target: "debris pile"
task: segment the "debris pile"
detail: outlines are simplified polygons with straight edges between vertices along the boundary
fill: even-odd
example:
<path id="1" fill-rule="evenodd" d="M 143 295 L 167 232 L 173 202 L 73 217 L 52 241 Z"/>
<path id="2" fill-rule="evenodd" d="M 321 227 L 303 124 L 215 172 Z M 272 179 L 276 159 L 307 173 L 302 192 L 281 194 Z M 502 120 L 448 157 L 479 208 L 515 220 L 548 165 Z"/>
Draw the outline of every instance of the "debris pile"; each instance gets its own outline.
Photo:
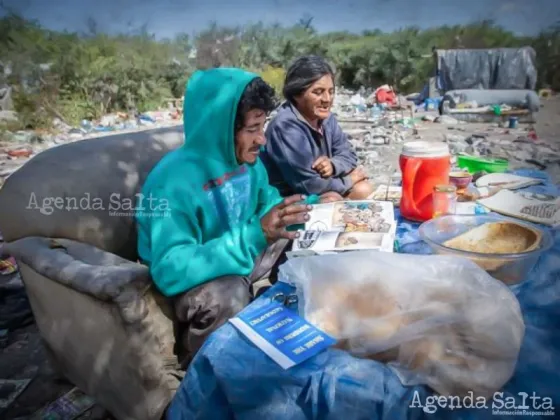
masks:
<path id="1" fill-rule="evenodd" d="M 509 169 L 533 168 L 547 171 L 555 182 L 560 182 L 560 145 L 550 139 L 539 139 L 532 125 L 522 125 L 514 129 L 507 128 L 508 121 L 498 123 L 466 122 L 448 115 L 439 115 L 437 106 L 416 105 L 397 95 L 396 107 L 386 103 L 378 103 L 379 89 L 368 92 L 364 88 L 357 92 L 338 88 L 333 110 L 342 128 L 348 135 L 349 139 L 356 151 L 360 162 L 364 167 L 374 184 L 388 183 L 399 175 L 398 159 L 403 142 L 413 140 L 436 141 L 447 141 L 453 155 L 463 154 L 506 159 L 510 162 Z"/>
<path id="2" fill-rule="evenodd" d="M 524 167 L 535 167 L 538 169 L 545 169 L 550 165 L 556 165 L 560 164 L 560 145 L 550 142 L 537 139 L 528 132 L 520 130 L 513 132 L 500 130 L 497 134 L 491 131 L 478 133 L 467 134 L 447 133 L 444 140 L 448 143 L 453 154 L 466 154 L 474 156 L 480 156 L 498 158 L 504 158 L 508 160 L 512 169 Z"/>
<path id="3" fill-rule="evenodd" d="M 79 127 L 72 127 L 58 118 L 53 120 L 51 132 L 22 130 L 18 131 L 0 130 L 0 187 L 8 176 L 25 163 L 27 159 L 44 150 L 58 145 L 84 139 L 119 133 L 177 125 L 181 123 L 182 111 L 178 108 L 171 107 L 169 110 L 148 112 L 140 114 L 119 113 L 106 115 L 96 121 L 83 120 Z M 13 113 L 16 122 L 17 114 Z M 2 111 L 4 115 L 8 111 Z"/>
<path id="4" fill-rule="evenodd" d="M 402 147 L 402 143 L 415 137 L 416 120 L 412 115 L 410 104 L 401 99 L 397 100 L 396 105 L 391 102 L 378 103 L 379 90 L 368 91 L 363 89 L 357 92 L 344 89 L 338 89 L 332 111 L 336 114 L 340 126 L 347 135 L 357 154 L 359 161 L 372 181 L 377 184 L 386 183 L 394 175 L 396 170 L 395 163 Z"/>
<path id="5" fill-rule="evenodd" d="M 356 151 L 360 162 L 375 184 L 387 183 L 391 176 L 399 173 L 398 158 L 403 142 L 413 140 L 446 141 L 454 155 L 463 153 L 472 155 L 507 158 L 511 163 L 510 168 L 529 167 L 547 170 L 555 178 L 560 178 L 560 150 L 553 141 L 540 140 L 530 125 L 528 129 L 517 128 L 507 129 L 507 121 L 496 124 L 475 122 L 469 123 L 448 115 L 439 115 L 437 103 L 431 100 L 416 105 L 411 100 L 416 95 L 410 95 L 406 98 L 395 94 L 389 86 L 383 86 L 377 89 L 362 88 L 357 91 L 338 88 L 332 110 Z M 48 133 L 24 131 L 9 132 L 0 130 L 0 187 L 7 176 L 25 163 L 26 159 L 45 149 L 68 142 L 120 132 L 147 129 L 180 124 L 182 113 L 182 104 L 171 101 L 167 110 L 139 114 L 134 112 L 107 115 L 97 121 L 83 120 L 79 127 L 71 127 L 59 119 L 53 121 L 54 132 Z M 4 120 L 18 116 L 2 111 Z"/>

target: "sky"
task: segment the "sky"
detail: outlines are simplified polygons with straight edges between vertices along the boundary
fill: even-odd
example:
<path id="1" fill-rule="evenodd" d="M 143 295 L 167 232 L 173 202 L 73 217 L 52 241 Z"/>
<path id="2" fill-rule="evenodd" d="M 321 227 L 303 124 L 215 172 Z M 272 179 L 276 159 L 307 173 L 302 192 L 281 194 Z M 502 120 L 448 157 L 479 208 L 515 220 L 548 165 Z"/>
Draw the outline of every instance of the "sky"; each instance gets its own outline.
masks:
<path id="1" fill-rule="evenodd" d="M 446 24 L 453 25 L 484 19 L 492 19 L 498 24 L 518 34 L 528 35 L 536 33 L 548 26 L 560 21 L 560 0 L 344 0 L 96 0 L 0 0 L 0 4 L 20 13 L 25 17 L 38 20 L 45 27 L 56 30 L 87 31 L 87 20 L 92 17 L 97 23 L 98 30 L 111 33 L 135 30 L 146 24 L 148 31 L 155 34 L 157 38 L 171 37 L 180 32 L 192 34 L 205 29 L 212 20 L 221 25 L 240 25 L 252 22 L 279 23 L 290 26 L 304 16 L 312 16 L 315 28 L 322 32 L 344 30 L 355 32 L 377 29 L 389 31 L 412 25 L 424 28 Z"/>

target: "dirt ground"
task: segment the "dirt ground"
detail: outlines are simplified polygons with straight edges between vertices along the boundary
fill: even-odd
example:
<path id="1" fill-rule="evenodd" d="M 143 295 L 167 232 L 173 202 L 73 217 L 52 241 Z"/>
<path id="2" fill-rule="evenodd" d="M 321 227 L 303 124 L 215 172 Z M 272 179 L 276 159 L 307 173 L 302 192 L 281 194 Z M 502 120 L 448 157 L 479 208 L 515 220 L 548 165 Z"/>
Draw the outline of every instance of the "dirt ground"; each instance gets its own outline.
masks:
<path id="1" fill-rule="evenodd" d="M 32 382 L 10 407 L 3 412 L 0 411 L 0 418 L 7 419 L 29 419 L 33 413 L 64 394 L 73 388 L 71 384 L 59 378 L 48 362 L 35 325 L 31 325 L 9 333 L 7 341 L 0 346 L 0 379 L 14 379 L 33 378 Z M 535 127 L 539 138 L 556 145 L 560 145 L 560 97 L 557 97 L 543 101 L 544 105 L 537 117 L 538 121 Z M 112 419 L 101 407 L 96 407 L 80 418 L 87 419 Z M 435 137 L 442 136 L 441 129 L 434 126 L 420 131 L 423 136 Z M 556 164 L 546 168 L 553 178 L 560 181 L 560 164 Z M 0 276 L 0 283 L 8 280 L 7 276 Z M 473 124 L 468 130 L 477 129 Z"/>
<path id="2" fill-rule="evenodd" d="M 535 128 L 537 133 L 540 138 L 554 145 L 560 145 L 560 95 L 557 95 L 551 99 L 543 101 L 544 107 L 540 110 Z M 556 183 L 560 183 L 560 163 L 549 167 L 547 167 L 547 171 L 556 182 Z"/>
<path id="3" fill-rule="evenodd" d="M 557 95 L 550 99 L 543 99 L 543 108 L 539 111 L 536 129 L 540 137 L 547 138 L 554 138 L 558 141 L 560 141 L 560 95 Z"/>

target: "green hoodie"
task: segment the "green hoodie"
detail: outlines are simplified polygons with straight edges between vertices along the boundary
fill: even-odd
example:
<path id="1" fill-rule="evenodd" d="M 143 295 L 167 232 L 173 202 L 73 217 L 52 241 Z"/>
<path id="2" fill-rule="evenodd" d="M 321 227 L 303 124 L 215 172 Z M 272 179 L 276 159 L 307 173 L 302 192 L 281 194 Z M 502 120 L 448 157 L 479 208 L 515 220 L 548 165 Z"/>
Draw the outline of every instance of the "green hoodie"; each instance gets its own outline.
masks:
<path id="1" fill-rule="evenodd" d="M 269 185 L 266 171 L 259 158 L 254 165 L 237 163 L 234 147 L 234 122 L 238 103 L 246 87 L 257 75 L 238 69 L 218 68 L 194 73 L 187 84 L 184 105 L 184 145 L 166 155 L 151 171 L 142 189 L 141 201 L 137 206 L 138 250 L 141 260 L 149 266 L 153 280 L 164 295 L 173 296 L 189 290 L 205 282 L 227 275 L 248 276 L 252 271 L 256 257 L 266 249 L 267 244 L 260 223 L 260 218 L 282 200 L 278 191 Z"/>

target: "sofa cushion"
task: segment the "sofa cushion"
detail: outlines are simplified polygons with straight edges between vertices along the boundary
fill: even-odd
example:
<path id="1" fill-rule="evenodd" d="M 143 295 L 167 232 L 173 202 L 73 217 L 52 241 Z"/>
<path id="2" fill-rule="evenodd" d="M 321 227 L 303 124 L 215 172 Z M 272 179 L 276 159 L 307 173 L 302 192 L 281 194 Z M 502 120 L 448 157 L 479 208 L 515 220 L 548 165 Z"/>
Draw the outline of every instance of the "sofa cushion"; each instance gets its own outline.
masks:
<path id="1" fill-rule="evenodd" d="M 9 177 L 0 191 L 0 231 L 7 242 L 30 236 L 65 238 L 83 242 L 133 261 L 137 259 L 137 235 L 132 209 L 136 202 L 136 197 L 148 173 L 163 156 L 183 143 L 182 126 L 87 139 L 45 150 L 34 157 Z"/>

